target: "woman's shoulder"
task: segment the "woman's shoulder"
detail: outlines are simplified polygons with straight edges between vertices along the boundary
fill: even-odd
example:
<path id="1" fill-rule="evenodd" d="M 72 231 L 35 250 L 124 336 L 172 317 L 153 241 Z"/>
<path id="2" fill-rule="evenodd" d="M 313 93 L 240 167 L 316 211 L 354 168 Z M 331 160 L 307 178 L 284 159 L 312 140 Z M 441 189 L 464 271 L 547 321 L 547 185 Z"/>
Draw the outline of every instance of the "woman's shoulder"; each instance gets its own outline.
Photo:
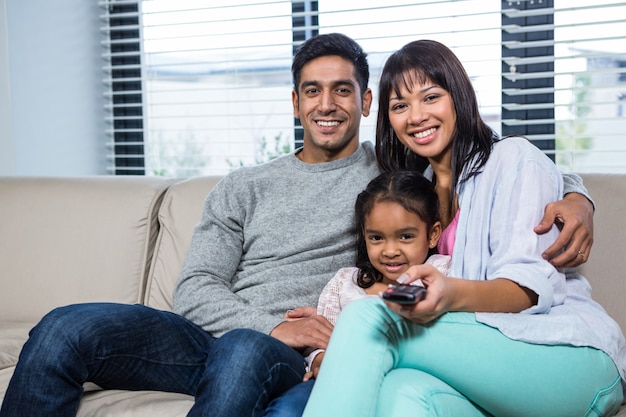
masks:
<path id="1" fill-rule="evenodd" d="M 549 166 L 551 168 L 555 168 L 554 162 L 541 150 L 528 139 L 520 136 L 510 136 L 495 142 L 490 159 L 492 165 L 497 164 L 502 165 L 510 169 L 513 166 L 523 165 L 527 163 L 538 163 L 541 165 Z"/>
<path id="2" fill-rule="evenodd" d="M 502 138 L 494 143 L 493 152 L 509 152 L 515 149 L 523 151 L 529 150 L 533 147 L 535 147 L 530 140 L 524 137 L 520 136 L 509 136 Z"/>
<path id="3" fill-rule="evenodd" d="M 531 155 L 535 156 L 542 155 L 546 155 L 528 139 L 522 136 L 509 136 L 501 139 L 494 143 L 493 152 L 495 154 L 507 155 L 511 157 L 518 157 L 521 155 Z"/>

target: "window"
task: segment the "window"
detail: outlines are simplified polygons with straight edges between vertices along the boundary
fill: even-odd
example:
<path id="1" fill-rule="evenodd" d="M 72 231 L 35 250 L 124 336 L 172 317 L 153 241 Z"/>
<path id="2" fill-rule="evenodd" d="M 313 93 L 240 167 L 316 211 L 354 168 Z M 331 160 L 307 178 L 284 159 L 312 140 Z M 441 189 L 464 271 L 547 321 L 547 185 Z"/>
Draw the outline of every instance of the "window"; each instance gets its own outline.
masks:
<path id="1" fill-rule="evenodd" d="M 370 86 L 376 97 L 377 81 L 386 56 L 408 42 L 422 37 L 439 40 L 452 48 L 464 64 L 475 85 L 484 119 L 500 134 L 524 133 L 566 170 L 626 172 L 626 122 L 623 109 L 626 90 L 625 49 L 626 23 L 626 3 L 584 0 L 433 0 L 420 2 L 379 0 L 355 1 L 201 0 L 101 1 L 106 30 L 113 34 L 114 26 L 134 33 L 139 52 L 127 50 L 132 40 L 110 36 L 111 53 L 105 66 L 105 73 L 121 77 L 115 82 L 130 82 L 133 87 L 124 94 L 114 91 L 110 95 L 125 104 L 122 111 L 112 103 L 111 126 L 112 172 L 171 176 L 222 175 L 237 167 L 263 162 L 301 145 L 301 131 L 292 113 L 290 66 L 293 52 L 304 39 L 318 33 L 341 32 L 357 40 L 368 54 L 371 70 Z M 361 138 L 374 139 L 375 115 L 363 119 Z M 120 146 L 119 138 L 126 138 L 127 145 Z"/>
<path id="2" fill-rule="evenodd" d="M 626 69 L 624 65 L 626 58 L 626 3 L 615 1 L 594 2 L 578 0 L 574 2 L 561 0 L 555 15 L 555 103 L 557 135 L 557 163 L 572 170 L 591 172 L 626 172 L 626 118 L 619 112 L 624 103 L 619 99 L 626 91 Z"/>

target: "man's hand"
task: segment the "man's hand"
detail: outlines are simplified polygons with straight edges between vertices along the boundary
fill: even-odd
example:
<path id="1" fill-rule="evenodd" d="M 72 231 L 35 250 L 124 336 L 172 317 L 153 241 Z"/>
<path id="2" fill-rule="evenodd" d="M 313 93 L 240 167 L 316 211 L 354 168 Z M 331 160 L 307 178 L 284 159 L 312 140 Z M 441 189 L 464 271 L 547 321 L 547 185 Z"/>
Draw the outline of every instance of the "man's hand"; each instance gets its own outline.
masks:
<path id="1" fill-rule="evenodd" d="M 319 349 L 326 349 L 333 327 L 331 323 L 323 316 L 315 314 L 311 315 L 306 314 L 311 312 L 306 307 L 293 310 L 289 310 L 295 315 L 301 315 L 301 318 L 293 317 L 287 318 L 289 311 L 286 315 L 287 321 L 282 322 L 271 331 L 270 335 L 280 340 L 286 344 L 296 349 L 301 349 L 307 347 Z"/>
<path id="2" fill-rule="evenodd" d="M 311 306 L 305 307 L 300 307 L 290 310 L 285 313 L 284 318 L 287 321 L 292 321 L 297 320 L 317 314 L 316 308 Z"/>
<path id="3" fill-rule="evenodd" d="M 539 224 L 533 230 L 538 234 L 547 233 L 554 223 L 559 227 L 560 233 L 556 241 L 544 251 L 543 257 L 557 267 L 576 267 L 587 261 L 593 244 L 593 205 L 585 196 L 575 193 L 569 193 L 561 200 L 548 204 L 545 209 L 544 216 Z"/>

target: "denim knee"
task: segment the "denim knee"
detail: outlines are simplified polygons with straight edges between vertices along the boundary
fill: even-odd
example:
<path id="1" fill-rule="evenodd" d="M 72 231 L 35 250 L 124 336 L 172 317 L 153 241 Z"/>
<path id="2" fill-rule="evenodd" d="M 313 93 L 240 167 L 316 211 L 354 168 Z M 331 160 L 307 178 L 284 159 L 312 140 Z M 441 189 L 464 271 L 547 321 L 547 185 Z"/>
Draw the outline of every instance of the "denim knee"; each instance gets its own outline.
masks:
<path id="1" fill-rule="evenodd" d="M 266 334 L 250 329 L 234 329 L 221 336 L 218 343 L 223 346 L 229 346 L 233 356 L 239 356 L 242 360 L 261 361 L 272 361 L 270 362 L 289 360 L 297 356 L 300 363 L 304 364 L 302 357 L 294 350 L 282 342 L 275 338 Z"/>
<path id="2" fill-rule="evenodd" d="M 37 325 L 30 330 L 27 345 L 36 344 L 37 348 L 44 347 L 48 349 L 55 347 L 59 347 L 70 342 L 73 338 L 82 334 L 80 327 L 81 319 L 85 316 L 73 305 L 53 309 L 43 317 Z"/>
<path id="3" fill-rule="evenodd" d="M 301 354 L 281 341 L 271 336 L 249 329 L 235 329 L 221 336 L 215 344 L 219 346 L 212 352 L 230 363 L 235 363 L 247 370 L 244 372 L 253 372 L 254 376 L 248 375 L 252 379 L 260 378 L 267 383 L 274 384 L 274 394 L 280 394 L 303 379 L 305 368 L 305 362 Z"/>
<path id="4" fill-rule="evenodd" d="M 58 360 L 65 353 L 73 357 L 77 355 L 85 359 L 93 354 L 102 340 L 117 333 L 120 327 L 131 327 L 132 317 L 129 313 L 144 308 L 143 306 L 108 303 L 87 303 L 64 306 L 56 308 L 44 316 L 41 320 L 29 333 L 30 336 L 24 350 L 37 349 L 40 357 L 44 351 L 47 355 L 51 355 L 50 360 Z"/>
<path id="5" fill-rule="evenodd" d="M 241 353 L 254 356 L 262 356 L 267 348 L 269 344 L 271 336 L 259 332 L 251 329 L 240 328 L 229 331 L 220 337 L 219 340 L 223 343 L 232 345 L 233 349 L 241 348 Z"/>
<path id="6" fill-rule="evenodd" d="M 39 323 L 30 331 L 29 335 L 31 339 L 46 341 L 54 340 L 60 342 L 67 342 L 77 337 L 90 339 L 91 333 L 98 331 L 98 318 L 106 314 L 103 310 L 104 304 L 76 304 L 55 308 L 43 317 Z"/>

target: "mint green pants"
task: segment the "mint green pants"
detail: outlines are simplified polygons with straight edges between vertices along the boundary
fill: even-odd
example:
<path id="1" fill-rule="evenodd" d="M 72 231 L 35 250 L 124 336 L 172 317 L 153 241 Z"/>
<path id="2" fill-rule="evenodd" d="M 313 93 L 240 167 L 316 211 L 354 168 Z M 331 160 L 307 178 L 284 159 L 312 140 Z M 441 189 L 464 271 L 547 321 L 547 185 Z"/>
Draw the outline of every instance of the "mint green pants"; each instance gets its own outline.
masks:
<path id="1" fill-rule="evenodd" d="M 388 417 L 446 416 L 465 417 L 548 416 L 552 417 L 597 416 L 611 416 L 618 410 L 623 398 L 622 384 L 615 365 L 607 355 L 597 349 L 564 345 L 540 345 L 511 340 L 492 327 L 477 322 L 473 313 L 447 313 L 428 326 L 417 325 L 398 316 L 377 299 L 361 299 L 353 302 L 344 309 L 334 331 L 317 380 L 303 417 L 365 417 L 369 416 Z"/>

